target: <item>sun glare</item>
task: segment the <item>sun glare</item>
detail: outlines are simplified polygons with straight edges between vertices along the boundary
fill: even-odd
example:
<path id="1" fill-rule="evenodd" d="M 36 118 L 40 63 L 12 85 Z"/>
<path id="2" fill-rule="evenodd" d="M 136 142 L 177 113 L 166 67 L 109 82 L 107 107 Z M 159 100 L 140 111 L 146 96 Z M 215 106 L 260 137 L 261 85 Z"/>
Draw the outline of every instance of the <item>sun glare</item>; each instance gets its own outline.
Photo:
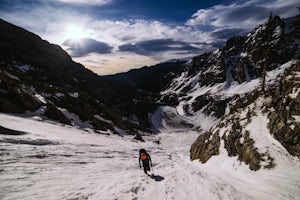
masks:
<path id="1" fill-rule="evenodd" d="M 69 39 L 79 40 L 79 39 L 87 37 L 88 33 L 81 27 L 76 25 L 69 25 L 66 30 L 66 38 Z"/>

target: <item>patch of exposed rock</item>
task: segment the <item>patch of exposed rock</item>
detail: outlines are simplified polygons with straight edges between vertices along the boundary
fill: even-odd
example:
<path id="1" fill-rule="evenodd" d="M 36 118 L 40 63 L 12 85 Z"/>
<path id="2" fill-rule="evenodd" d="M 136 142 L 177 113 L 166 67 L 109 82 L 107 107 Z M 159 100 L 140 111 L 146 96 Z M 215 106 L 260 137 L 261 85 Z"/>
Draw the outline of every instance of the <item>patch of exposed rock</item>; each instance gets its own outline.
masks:
<path id="1" fill-rule="evenodd" d="M 298 118 L 300 118 L 300 61 L 299 61 L 288 70 L 287 70 L 284 76 L 280 81 L 279 85 L 273 90 L 272 95 L 272 105 L 271 105 L 274 109 L 268 116 L 270 121 L 268 125 L 271 132 L 274 136 L 287 150 L 292 155 L 300 157 L 300 122 Z"/>
<path id="2" fill-rule="evenodd" d="M 220 138 L 218 135 L 219 134 L 214 134 L 211 138 L 211 134 L 210 132 L 206 132 L 202 134 L 201 134 L 193 144 L 190 151 L 190 156 L 191 160 L 199 159 L 202 163 L 204 163 L 208 161 L 213 155 L 217 155 L 219 154 Z"/>

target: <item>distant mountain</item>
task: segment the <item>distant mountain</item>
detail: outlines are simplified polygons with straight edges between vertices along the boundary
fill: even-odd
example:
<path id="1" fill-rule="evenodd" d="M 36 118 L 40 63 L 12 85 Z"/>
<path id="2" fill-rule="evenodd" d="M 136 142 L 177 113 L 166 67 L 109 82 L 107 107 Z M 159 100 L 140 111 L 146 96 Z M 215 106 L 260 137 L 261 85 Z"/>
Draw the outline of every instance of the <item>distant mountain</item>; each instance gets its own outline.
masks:
<path id="1" fill-rule="evenodd" d="M 103 79 L 116 86 L 125 88 L 136 91 L 139 90 L 147 93 L 158 94 L 163 90 L 164 90 L 166 85 L 175 77 L 179 75 L 186 67 L 187 60 L 171 60 L 168 62 L 164 62 L 150 67 L 146 66 L 139 69 L 133 69 L 127 72 L 113 75 L 102 76 Z"/>
<path id="2" fill-rule="evenodd" d="M 80 64 L 74 62 L 71 58 L 60 46 L 51 44 L 36 35 L 2 20 L 0 20 L 0 109 L 1 112 L 35 114 L 65 123 L 86 127 L 94 128 L 104 133 L 126 133 L 133 134 L 139 131 L 151 132 L 151 125 L 148 121 L 148 113 L 153 111 L 154 105 L 146 98 L 141 94 L 117 88 L 112 86 L 97 75 Z"/>

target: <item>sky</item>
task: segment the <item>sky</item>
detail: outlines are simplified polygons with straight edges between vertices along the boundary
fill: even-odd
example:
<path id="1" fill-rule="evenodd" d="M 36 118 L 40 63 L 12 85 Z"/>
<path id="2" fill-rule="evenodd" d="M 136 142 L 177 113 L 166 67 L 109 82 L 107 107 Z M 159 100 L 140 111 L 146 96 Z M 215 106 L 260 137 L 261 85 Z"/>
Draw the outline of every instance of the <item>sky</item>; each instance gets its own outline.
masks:
<path id="1" fill-rule="evenodd" d="M 298 14 L 297 6 L 300 6 L 299 0 L 212 0 L 208 1 L 196 0 L 0 0 L 0 18 L 21 27 L 38 35 L 51 43 L 58 44 L 70 54 L 75 61 L 79 62 L 99 75 L 113 74 L 127 71 L 133 68 L 153 65 L 170 59 L 191 57 L 220 47 L 230 37 L 234 35 L 243 35 L 265 21 L 269 16 L 271 12 L 282 17 L 289 17 Z"/>

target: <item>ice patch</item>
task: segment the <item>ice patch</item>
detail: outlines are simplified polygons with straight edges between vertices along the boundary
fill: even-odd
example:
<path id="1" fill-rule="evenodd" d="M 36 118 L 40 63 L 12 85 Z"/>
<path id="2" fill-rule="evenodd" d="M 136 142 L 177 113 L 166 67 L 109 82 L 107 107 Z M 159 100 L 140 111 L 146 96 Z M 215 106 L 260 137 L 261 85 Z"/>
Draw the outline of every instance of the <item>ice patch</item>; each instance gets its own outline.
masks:
<path id="1" fill-rule="evenodd" d="M 47 102 L 47 100 L 42 96 L 38 94 L 35 94 L 35 97 L 39 99 L 42 103 L 46 104 Z"/>
<path id="2" fill-rule="evenodd" d="M 58 108 L 66 117 L 72 121 L 72 125 L 73 125 L 80 128 L 84 129 L 85 128 L 92 129 L 93 127 L 92 125 L 87 122 L 84 122 L 78 117 L 79 116 L 73 113 L 71 113 L 67 110 L 63 108 Z"/>
<path id="3" fill-rule="evenodd" d="M 74 98 L 78 98 L 79 97 L 79 93 L 77 92 L 73 92 L 75 93 L 69 93 L 69 96 Z"/>
<path id="4" fill-rule="evenodd" d="M 299 122 L 300 124 L 300 115 L 292 115 L 292 116 L 298 124 Z"/>
<path id="5" fill-rule="evenodd" d="M 102 121 L 103 121 L 109 124 L 113 125 L 114 123 L 110 120 L 108 120 L 104 118 L 99 115 L 95 115 L 94 117 L 99 120 Z"/>
<path id="6" fill-rule="evenodd" d="M 297 97 L 300 91 L 300 88 L 293 88 L 293 89 L 292 93 L 289 94 L 289 98 L 290 97 L 294 99 Z"/>
<path id="7" fill-rule="evenodd" d="M 64 94 L 59 92 L 60 93 L 55 93 L 55 96 L 59 98 L 64 97 L 66 96 Z"/>
<path id="8" fill-rule="evenodd" d="M 33 71 L 34 69 L 32 66 L 28 65 L 15 65 L 16 68 L 20 71 L 25 73 L 29 71 Z"/>

